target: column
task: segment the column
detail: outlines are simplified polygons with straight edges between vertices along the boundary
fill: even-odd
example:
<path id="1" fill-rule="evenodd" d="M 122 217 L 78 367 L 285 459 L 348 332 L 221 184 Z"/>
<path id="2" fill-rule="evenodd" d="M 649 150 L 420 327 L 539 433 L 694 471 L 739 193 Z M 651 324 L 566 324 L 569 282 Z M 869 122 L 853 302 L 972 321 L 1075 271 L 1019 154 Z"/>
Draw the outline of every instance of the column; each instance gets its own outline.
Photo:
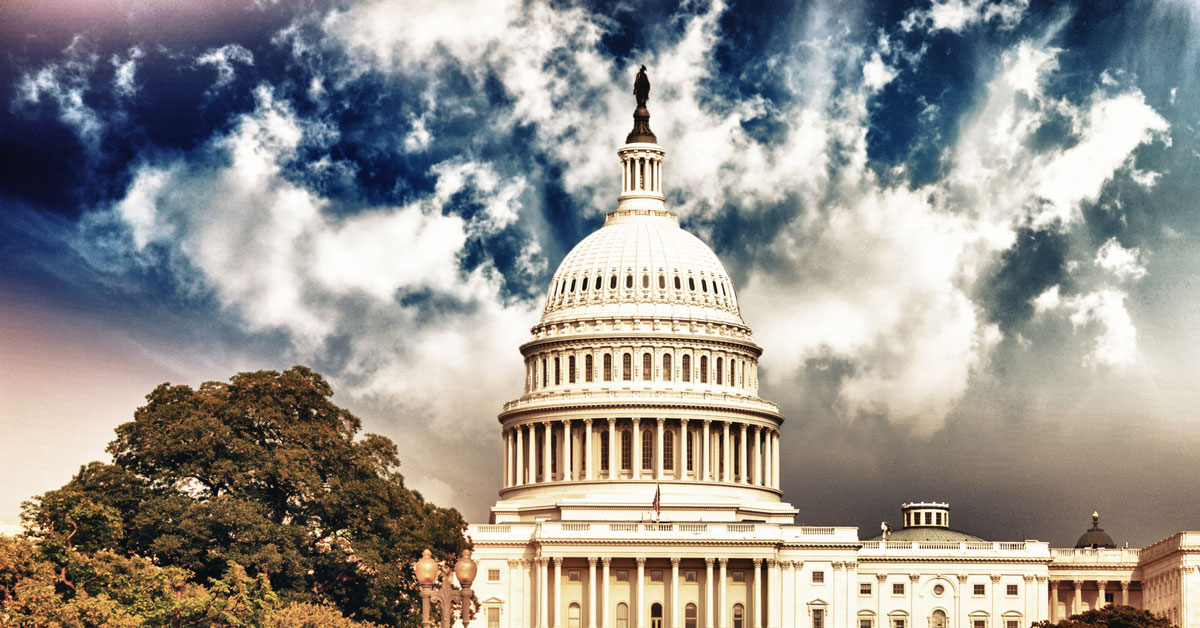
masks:
<path id="1" fill-rule="evenodd" d="M 1048 614 L 1049 621 L 1053 623 L 1057 621 L 1056 617 L 1059 601 L 1059 581 L 1050 580 L 1049 582 L 1051 597 L 1051 607 Z"/>
<path id="2" fill-rule="evenodd" d="M 640 428 L 640 417 L 633 417 L 632 421 L 633 439 L 632 437 L 631 467 L 633 480 L 640 479 L 641 475 L 641 462 L 642 436 Z M 639 625 L 638 628 L 644 628 Z"/>
<path id="3" fill-rule="evenodd" d="M 1082 581 L 1077 580 L 1073 581 L 1074 587 L 1074 598 L 1073 598 L 1071 615 L 1077 614 L 1082 612 Z"/>
<path id="4" fill-rule="evenodd" d="M 752 477 L 752 482 L 757 485 L 764 485 L 763 477 L 764 461 L 764 449 L 763 445 L 764 433 L 762 426 L 754 426 L 753 454 L 754 462 Z"/>
<path id="5" fill-rule="evenodd" d="M 718 600 L 719 606 L 716 612 L 717 628 L 725 628 L 727 608 L 728 610 L 727 597 L 727 558 L 719 558 L 719 588 L 720 592 Z"/>
<path id="6" fill-rule="evenodd" d="M 616 418 L 607 418 L 608 428 L 609 459 L 608 470 L 608 479 L 612 479 L 618 477 L 619 473 L 617 464 L 617 453 L 619 449 L 615 427 L 616 422 Z"/>
<path id="7" fill-rule="evenodd" d="M 562 557 L 554 557 L 554 590 L 553 627 L 558 628 L 563 625 L 561 616 L 562 606 Z"/>
<path id="8" fill-rule="evenodd" d="M 600 628 L 607 628 L 609 625 L 609 609 L 611 608 L 610 585 L 610 569 L 611 557 L 604 557 L 602 560 L 602 591 L 601 609 L 599 623 Z"/>
<path id="9" fill-rule="evenodd" d="M 502 431 L 504 444 L 503 463 L 503 473 L 502 488 L 508 488 L 512 483 L 511 453 L 512 441 L 511 432 L 505 428 Z"/>
<path id="10" fill-rule="evenodd" d="M 671 564 L 671 615 L 670 624 L 671 628 L 680 628 L 681 624 L 680 619 L 679 590 L 679 570 L 680 558 L 670 558 Z"/>
<path id="11" fill-rule="evenodd" d="M 772 439 L 773 443 L 772 448 L 773 480 L 773 487 L 777 489 L 781 489 L 780 467 L 780 451 L 779 447 L 780 439 L 778 431 L 772 431 Z"/>
<path id="12" fill-rule="evenodd" d="M 654 463 L 655 467 L 654 473 L 654 477 L 657 481 L 663 479 L 663 454 L 664 448 L 663 443 L 664 427 L 665 419 L 661 417 L 657 419 L 656 426 L 655 459 Z"/>
<path id="13" fill-rule="evenodd" d="M 956 591 L 955 600 L 955 625 L 964 628 L 968 628 L 966 613 L 962 600 L 963 596 L 963 590 L 966 585 L 968 577 L 964 574 L 957 574 L 957 578 L 959 585 Z"/>
<path id="14" fill-rule="evenodd" d="M 723 454 L 721 480 L 723 482 L 732 482 L 731 454 L 730 423 L 727 421 L 722 421 L 722 434 Z M 723 597 L 721 602 L 724 603 Z"/>
<path id="15" fill-rule="evenodd" d="M 876 576 L 876 604 L 875 613 L 877 620 L 877 628 L 890 628 L 884 621 L 883 601 L 885 596 L 885 587 L 889 576 L 885 573 L 878 573 Z M 910 612 L 913 610 L 910 608 Z"/>
<path id="16" fill-rule="evenodd" d="M 676 456 L 674 477 L 678 479 L 686 478 L 687 473 L 688 447 L 688 432 L 687 428 L 688 418 L 680 419 L 677 443 L 677 450 L 680 454 Z M 698 467 L 696 463 L 697 452 L 693 442 L 692 453 L 692 462 L 694 471 L 698 471 Z"/>
<path id="17" fill-rule="evenodd" d="M 593 430 L 591 417 L 584 419 L 585 430 L 584 447 L 584 473 L 585 479 L 590 481 L 594 479 L 593 468 L 593 460 L 595 457 L 595 453 L 593 449 Z"/>
<path id="18" fill-rule="evenodd" d="M 597 619 L 597 605 L 596 568 L 597 558 L 593 557 L 588 557 L 589 573 L 588 577 L 589 585 L 588 608 L 588 620 L 585 628 L 595 628 Z"/>
<path id="19" fill-rule="evenodd" d="M 741 483 L 749 483 L 749 474 L 748 445 L 747 441 L 748 431 L 746 423 L 740 424 L 740 461 Z"/>
<path id="20" fill-rule="evenodd" d="M 1040 621 L 1037 617 L 1037 607 L 1036 603 L 1040 593 L 1034 584 L 1034 576 L 1030 575 L 1023 575 L 1024 589 L 1023 588 L 1024 605 L 1024 614 L 1027 622 L 1031 622 Z M 1005 628 L 998 625 L 997 628 Z"/>
<path id="21" fill-rule="evenodd" d="M 573 480 L 573 461 L 572 432 L 570 419 L 562 419 L 563 431 L 562 445 L 563 453 L 561 459 L 562 467 L 560 476 L 564 482 Z"/>
<path id="22" fill-rule="evenodd" d="M 762 559 L 754 558 L 753 563 L 754 577 L 753 584 L 751 609 L 752 607 L 752 628 L 762 628 L 762 596 L 761 589 Z"/>
<path id="23" fill-rule="evenodd" d="M 538 565 L 538 581 L 537 585 L 539 610 L 538 611 L 538 626 L 542 628 L 549 626 L 548 617 L 548 586 L 549 582 L 548 571 L 548 559 L 544 558 L 537 559 Z"/>
<path id="24" fill-rule="evenodd" d="M 1103 581 L 1097 581 L 1098 590 L 1097 599 L 1094 608 L 1098 609 L 1106 606 L 1106 600 L 1105 595 L 1107 582 Z"/>
<path id="25" fill-rule="evenodd" d="M 635 609 L 636 624 L 636 628 L 647 628 L 645 613 L 645 596 L 644 575 L 645 558 L 639 556 L 636 560 L 637 566 L 636 581 L 637 592 Z"/>
<path id="26" fill-rule="evenodd" d="M 714 558 L 705 558 L 706 573 L 705 578 L 706 586 L 704 624 L 705 628 L 715 628 L 713 614 L 714 610 L 713 597 L 714 593 L 713 580 L 714 573 L 713 568 Z"/>
<path id="27" fill-rule="evenodd" d="M 771 472 L 772 468 L 772 460 L 774 453 L 771 447 L 772 443 L 769 428 L 764 427 L 762 430 L 763 450 L 764 454 L 763 459 L 763 478 L 761 484 L 765 487 L 772 487 L 772 482 Z"/>
<path id="28" fill-rule="evenodd" d="M 768 570 L 767 593 L 767 624 L 769 628 L 780 628 L 782 624 L 780 613 L 781 580 L 782 576 L 780 564 L 776 559 L 767 559 Z"/>
<path id="29" fill-rule="evenodd" d="M 1130 581 L 1120 581 L 1121 591 L 1121 604 L 1126 607 L 1129 603 L 1128 596 Z"/>
<path id="30" fill-rule="evenodd" d="M 529 453 L 527 467 L 528 465 L 528 483 L 533 484 L 537 482 L 537 474 L 538 466 L 536 442 L 536 435 L 537 433 L 536 424 L 531 423 L 527 425 L 528 429 L 528 441 Z"/>
<path id="31" fill-rule="evenodd" d="M 1034 621 L 1048 620 L 1049 616 L 1047 612 L 1043 611 L 1043 604 L 1047 603 L 1049 595 L 1047 591 L 1042 586 L 1047 582 L 1048 577 L 1040 575 L 1035 575 L 1035 580 L 1037 588 L 1037 594 L 1035 598 L 1036 604 L 1036 612 Z"/>
<path id="32" fill-rule="evenodd" d="M 991 584 L 989 593 L 990 605 L 990 623 L 993 628 L 1004 628 L 999 616 L 997 606 L 999 594 L 997 590 L 1000 585 L 1001 576 L 997 575 L 990 575 Z"/>
<path id="33" fill-rule="evenodd" d="M 711 470 L 710 447 L 710 428 L 711 420 L 703 420 L 702 435 L 702 453 L 701 464 L 699 468 L 700 473 L 697 477 L 703 481 L 713 481 Z"/>
<path id="34" fill-rule="evenodd" d="M 552 447 L 553 437 L 552 439 L 553 425 L 550 421 L 543 422 L 543 481 L 548 483 L 553 480 L 552 471 Z"/>
<path id="35" fill-rule="evenodd" d="M 523 434 L 524 430 L 523 426 L 518 426 L 514 428 L 515 436 L 516 462 L 515 477 L 514 486 L 521 486 L 524 482 L 524 449 Z"/>

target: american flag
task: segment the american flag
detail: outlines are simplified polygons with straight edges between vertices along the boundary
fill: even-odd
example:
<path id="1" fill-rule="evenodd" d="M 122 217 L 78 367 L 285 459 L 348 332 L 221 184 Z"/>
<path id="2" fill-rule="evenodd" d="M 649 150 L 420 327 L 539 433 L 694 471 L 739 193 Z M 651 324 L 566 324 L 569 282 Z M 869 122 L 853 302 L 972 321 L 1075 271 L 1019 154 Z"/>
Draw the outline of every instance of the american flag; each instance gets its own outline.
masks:
<path id="1" fill-rule="evenodd" d="M 660 486 L 656 483 L 656 492 L 652 502 L 652 508 L 654 509 L 656 522 L 661 512 L 660 491 Z"/>

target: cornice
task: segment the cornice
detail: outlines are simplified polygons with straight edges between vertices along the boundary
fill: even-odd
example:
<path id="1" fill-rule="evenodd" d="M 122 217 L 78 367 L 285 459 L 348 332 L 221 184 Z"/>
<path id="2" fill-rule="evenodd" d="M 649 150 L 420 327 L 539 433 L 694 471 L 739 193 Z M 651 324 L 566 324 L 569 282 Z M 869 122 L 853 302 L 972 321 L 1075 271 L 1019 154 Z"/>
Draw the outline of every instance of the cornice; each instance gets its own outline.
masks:
<path id="1" fill-rule="evenodd" d="M 528 414 L 602 410 L 610 409 L 618 411 L 620 418 L 626 418 L 629 413 L 638 409 L 657 410 L 682 410 L 700 412 L 722 412 L 740 415 L 753 416 L 776 421 L 776 428 L 785 420 L 779 412 L 737 406 L 735 402 L 725 402 L 731 405 L 718 405 L 711 402 L 688 403 L 675 400 L 651 401 L 642 400 L 636 401 L 598 400 L 596 401 L 579 401 L 559 404 L 549 403 L 545 405 L 531 406 L 504 411 L 497 415 L 499 422 L 505 424 L 517 417 Z"/>

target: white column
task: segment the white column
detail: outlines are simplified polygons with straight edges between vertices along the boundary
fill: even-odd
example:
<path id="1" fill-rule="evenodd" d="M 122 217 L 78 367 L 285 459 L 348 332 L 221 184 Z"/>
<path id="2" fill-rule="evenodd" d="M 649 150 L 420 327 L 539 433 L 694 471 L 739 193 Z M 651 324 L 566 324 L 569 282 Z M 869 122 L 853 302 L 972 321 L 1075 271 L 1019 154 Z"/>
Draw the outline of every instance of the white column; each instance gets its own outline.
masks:
<path id="1" fill-rule="evenodd" d="M 671 558 L 671 612 L 671 617 L 670 624 L 671 628 L 680 628 L 679 581 L 679 570 L 680 558 Z"/>
<path id="2" fill-rule="evenodd" d="M 1076 580 L 1073 581 L 1074 587 L 1074 596 L 1072 606 L 1071 615 L 1078 614 L 1083 612 L 1082 603 L 1082 581 Z"/>
<path id="3" fill-rule="evenodd" d="M 717 628 L 725 628 L 726 614 L 728 609 L 727 584 L 727 558 L 719 558 L 719 606 L 716 612 Z"/>
<path id="4" fill-rule="evenodd" d="M 537 585 L 539 610 L 538 611 L 538 626 L 544 628 L 549 625 L 548 618 L 548 610 L 549 598 L 547 589 L 549 584 L 548 569 L 548 559 L 544 558 L 537 559 L 538 565 L 538 581 Z"/>
<path id="5" fill-rule="evenodd" d="M 593 430 L 591 417 L 584 419 L 585 432 L 584 447 L 584 471 L 585 479 L 590 481 L 595 478 L 593 472 L 595 453 L 593 449 Z"/>
<path id="6" fill-rule="evenodd" d="M 732 482 L 731 453 L 730 424 L 728 421 L 722 421 L 722 448 L 723 454 L 721 478 L 722 482 Z M 723 597 L 721 602 L 724 603 Z"/>
<path id="7" fill-rule="evenodd" d="M 762 559 L 753 559 L 754 576 L 752 598 L 752 628 L 762 628 L 762 597 L 761 590 Z"/>
<path id="8" fill-rule="evenodd" d="M 780 436 L 778 430 L 772 432 L 772 436 L 773 444 L 772 448 L 773 476 L 773 487 L 777 489 L 781 489 L 780 465 Z"/>
<path id="9" fill-rule="evenodd" d="M 713 615 L 714 611 L 713 597 L 714 593 L 713 579 L 714 573 L 713 566 L 714 558 L 705 558 L 706 572 L 705 578 L 706 586 L 704 624 L 705 628 L 715 628 Z"/>
<path id="10" fill-rule="evenodd" d="M 781 616 L 781 597 L 782 575 L 780 563 L 774 559 L 768 559 L 767 609 L 768 613 L 767 624 L 769 628 L 781 628 L 782 623 Z"/>
<path id="11" fill-rule="evenodd" d="M 1120 584 L 1122 592 L 1121 595 L 1121 604 L 1126 607 L 1129 604 L 1128 597 L 1130 581 L 1121 581 Z"/>
<path id="12" fill-rule="evenodd" d="M 1102 580 L 1097 581 L 1098 592 L 1096 602 L 1094 608 L 1099 609 L 1106 606 L 1106 592 L 1107 582 Z M 1181 585 L 1181 591 L 1183 590 Z"/>
<path id="13" fill-rule="evenodd" d="M 762 484 L 761 479 L 761 435 L 762 431 L 761 426 L 751 426 L 753 433 L 750 446 L 750 457 L 747 462 L 753 461 L 750 467 L 751 471 L 749 475 L 750 484 L 758 485 Z"/>
<path id="14" fill-rule="evenodd" d="M 655 461 L 655 480 L 663 480 L 663 453 L 664 449 L 663 440 L 665 418 L 658 417 L 656 424 Z"/>
<path id="15" fill-rule="evenodd" d="M 552 469 L 552 462 L 553 426 L 552 422 L 547 421 L 542 423 L 543 427 L 543 481 L 548 483 L 553 480 Z"/>
<path id="16" fill-rule="evenodd" d="M 686 478 L 687 470 L 688 440 L 688 434 L 687 427 L 688 419 L 680 419 L 677 443 L 677 453 L 675 463 L 675 469 L 674 478 L 679 479 Z M 697 470 L 696 461 L 697 453 L 693 444 L 692 451 L 692 456 L 693 470 Z"/>
<path id="17" fill-rule="evenodd" d="M 647 628 L 645 613 L 645 591 L 644 574 L 645 558 L 639 556 L 636 560 L 637 564 L 637 571 L 636 575 L 637 581 L 636 612 L 635 616 L 637 620 L 636 628 Z"/>
<path id="18" fill-rule="evenodd" d="M 742 483 L 749 483 L 749 472 L 748 445 L 747 441 L 748 432 L 746 423 L 742 423 L 740 426 L 740 465 L 741 479 Z"/>
<path id="19" fill-rule="evenodd" d="M 563 436 L 562 440 L 563 450 L 563 454 L 561 459 L 562 467 L 560 476 L 564 482 L 573 480 L 573 461 L 572 432 L 570 419 L 563 419 Z"/>
<path id="20" fill-rule="evenodd" d="M 632 437 L 631 470 L 633 479 L 640 479 L 641 475 L 641 462 L 642 436 L 640 428 L 640 417 L 633 417 L 632 420 L 633 439 Z"/>
<path id="21" fill-rule="evenodd" d="M 607 418 L 608 428 L 608 440 L 609 450 L 608 479 L 612 479 L 619 476 L 617 462 L 617 454 L 619 447 L 615 428 L 616 418 Z"/>
<path id="22" fill-rule="evenodd" d="M 557 628 L 562 626 L 561 612 L 562 610 L 562 557 L 554 557 L 554 591 L 553 626 Z"/>
<path id="23" fill-rule="evenodd" d="M 769 455 L 767 443 L 766 428 L 760 426 L 756 432 L 756 450 L 758 452 L 758 460 L 756 460 L 756 482 L 761 486 L 767 486 L 768 482 L 766 478 L 767 470 L 767 456 Z"/>
<path id="24" fill-rule="evenodd" d="M 503 480 L 502 484 L 503 488 L 507 488 L 512 485 L 511 451 L 512 445 L 512 437 L 509 429 L 502 429 L 504 444 L 503 467 Z"/>
<path id="25" fill-rule="evenodd" d="M 524 475 L 525 471 L 524 466 L 524 449 L 523 434 L 524 430 L 523 426 L 516 426 L 514 429 L 515 435 L 516 453 L 515 486 L 521 486 L 524 482 Z"/>
<path id="26" fill-rule="evenodd" d="M 611 557 L 604 557 L 602 560 L 602 594 L 600 620 L 600 628 L 608 628 L 610 620 L 609 619 L 610 610 L 612 607 L 610 593 L 610 569 Z"/>
<path id="27" fill-rule="evenodd" d="M 702 451 L 701 464 L 699 468 L 700 472 L 697 477 L 703 481 L 712 481 L 710 453 L 710 428 L 711 420 L 703 420 L 702 437 Z"/>
<path id="28" fill-rule="evenodd" d="M 1059 582 L 1051 580 L 1049 582 L 1051 601 L 1048 617 L 1049 621 L 1055 622 L 1059 600 Z"/>
<path id="29" fill-rule="evenodd" d="M 538 466 L 536 440 L 537 430 L 536 424 L 531 423 L 527 426 L 529 431 L 528 436 L 529 455 L 528 460 L 528 479 L 527 483 L 532 484 L 537 483 L 537 474 Z"/>
<path id="30" fill-rule="evenodd" d="M 597 605 L 596 568 L 597 558 L 593 557 L 588 557 L 589 573 L 588 620 L 585 628 L 595 628 L 597 619 Z"/>

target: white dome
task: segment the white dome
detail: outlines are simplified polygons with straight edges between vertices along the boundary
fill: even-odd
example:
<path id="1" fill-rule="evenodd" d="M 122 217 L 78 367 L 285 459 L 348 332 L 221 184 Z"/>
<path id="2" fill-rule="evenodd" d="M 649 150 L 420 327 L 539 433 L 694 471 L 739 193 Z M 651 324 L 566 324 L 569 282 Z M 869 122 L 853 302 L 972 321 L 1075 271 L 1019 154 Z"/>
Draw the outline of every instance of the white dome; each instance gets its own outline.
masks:
<path id="1" fill-rule="evenodd" d="M 621 210 L 609 213 L 604 226 L 584 239 L 567 254 L 554 274 L 541 322 L 547 324 L 593 318 L 660 318 L 718 323 L 744 326 L 733 284 L 726 269 L 711 249 L 696 236 L 680 228 L 676 217 L 667 211 Z"/>

